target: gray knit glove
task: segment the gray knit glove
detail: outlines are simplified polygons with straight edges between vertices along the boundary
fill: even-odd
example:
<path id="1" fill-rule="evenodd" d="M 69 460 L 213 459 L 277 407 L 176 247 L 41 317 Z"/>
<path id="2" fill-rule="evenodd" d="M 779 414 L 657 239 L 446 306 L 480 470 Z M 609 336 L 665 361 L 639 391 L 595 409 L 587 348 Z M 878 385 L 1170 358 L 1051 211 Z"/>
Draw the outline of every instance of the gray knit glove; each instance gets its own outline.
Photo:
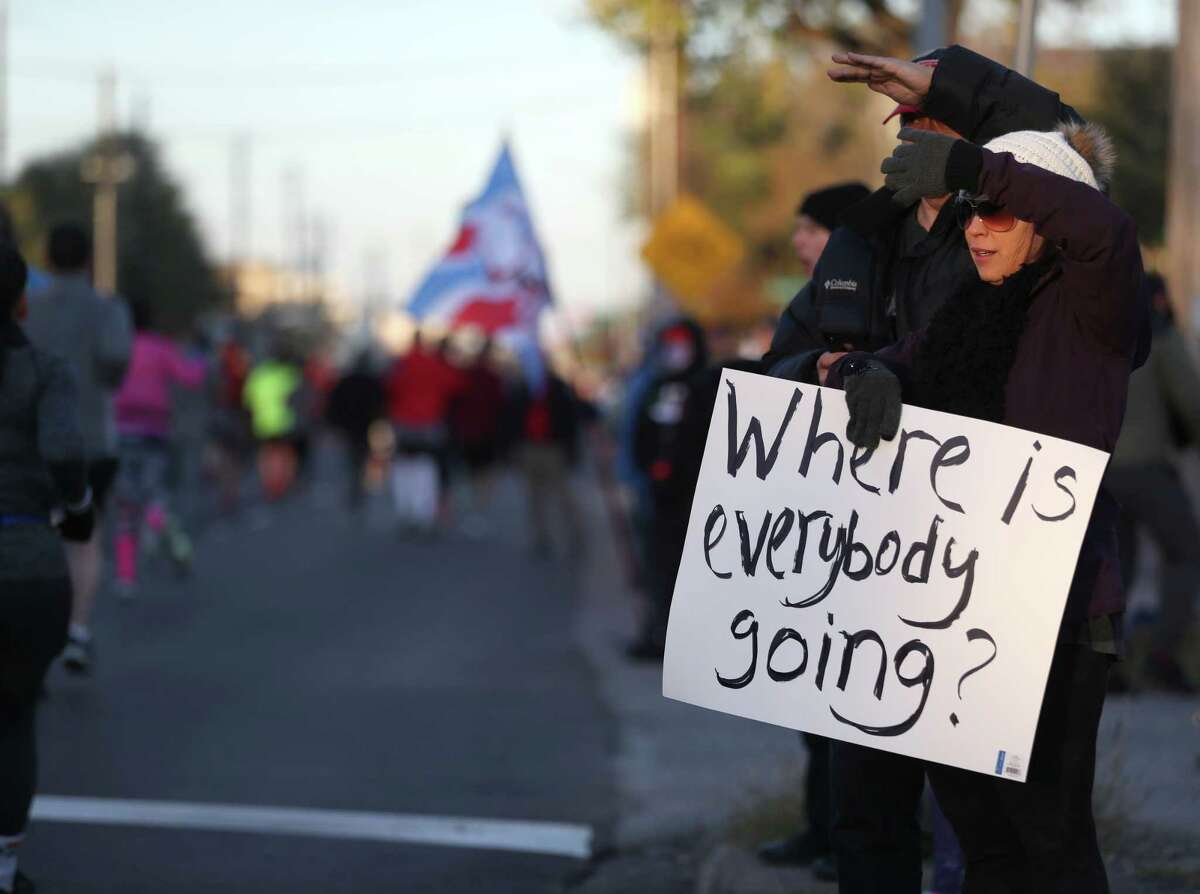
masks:
<path id="1" fill-rule="evenodd" d="M 885 186 L 895 192 L 893 199 L 896 203 L 906 206 L 913 204 L 923 197 L 934 197 L 946 195 L 950 192 L 947 182 L 947 163 L 956 138 L 928 131 L 908 127 L 900 129 L 898 137 L 901 141 L 890 156 L 882 162 L 881 170 L 885 175 Z"/>
<path id="2" fill-rule="evenodd" d="M 901 384 L 897 376 L 883 364 L 875 360 L 861 357 L 852 357 L 843 361 L 841 370 L 850 418 L 847 428 L 847 436 L 854 445 L 863 448 L 876 449 L 881 439 L 892 440 L 898 432 L 902 408 Z"/>

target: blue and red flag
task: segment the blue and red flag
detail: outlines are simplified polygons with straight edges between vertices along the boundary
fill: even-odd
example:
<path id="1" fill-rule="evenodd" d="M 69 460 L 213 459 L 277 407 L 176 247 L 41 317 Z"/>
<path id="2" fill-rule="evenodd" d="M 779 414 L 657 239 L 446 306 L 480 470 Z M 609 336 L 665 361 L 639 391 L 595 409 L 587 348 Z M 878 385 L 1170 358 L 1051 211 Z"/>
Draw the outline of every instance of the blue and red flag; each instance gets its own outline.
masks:
<path id="1" fill-rule="evenodd" d="M 505 142 L 483 192 L 465 207 L 459 232 L 446 254 L 437 262 L 409 300 L 408 311 L 419 320 L 433 320 L 452 327 L 476 325 L 490 334 L 536 336 L 539 312 L 552 303 L 544 258 L 509 149 Z"/>

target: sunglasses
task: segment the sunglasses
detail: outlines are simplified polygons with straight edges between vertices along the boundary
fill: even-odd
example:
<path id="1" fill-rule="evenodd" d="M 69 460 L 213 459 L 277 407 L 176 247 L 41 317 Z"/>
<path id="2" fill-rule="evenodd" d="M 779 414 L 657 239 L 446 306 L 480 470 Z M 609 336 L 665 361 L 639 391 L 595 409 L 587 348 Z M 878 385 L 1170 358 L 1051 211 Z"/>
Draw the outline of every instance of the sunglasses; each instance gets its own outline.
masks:
<path id="1" fill-rule="evenodd" d="M 964 230 L 968 228 L 972 219 L 978 216 L 985 227 L 993 232 L 1007 232 L 1013 229 L 1017 220 L 1013 214 L 1004 207 L 993 202 L 986 195 L 974 196 L 961 191 L 955 199 L 956 215 L 959 226 Z"/>

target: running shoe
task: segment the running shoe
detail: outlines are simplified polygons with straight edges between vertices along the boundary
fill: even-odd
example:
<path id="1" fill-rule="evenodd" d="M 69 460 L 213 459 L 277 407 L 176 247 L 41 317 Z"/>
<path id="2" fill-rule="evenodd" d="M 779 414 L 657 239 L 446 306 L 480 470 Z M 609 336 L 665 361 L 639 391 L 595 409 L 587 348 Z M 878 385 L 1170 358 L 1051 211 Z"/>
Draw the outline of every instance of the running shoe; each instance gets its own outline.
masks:
<path id="1" fill-rule="evenodd" d="M 84 640 L 73 636 L 68 636 L 68 642 L 62 654 L 63 663 L 66 670 L 77 675 L 86 675 L 90 673 L 94 659 L 94 649 L 91 639 Z"/>
<path id="2" fill-rule="evenodd" d="M 187 576 L 192 570 L 193 549 L 192 542 L 186 533 L 178 526 L 173 524 L 169 530 L 167 540 L 167 545 L 170 558 L 175 571 L 178 576 Z"/>

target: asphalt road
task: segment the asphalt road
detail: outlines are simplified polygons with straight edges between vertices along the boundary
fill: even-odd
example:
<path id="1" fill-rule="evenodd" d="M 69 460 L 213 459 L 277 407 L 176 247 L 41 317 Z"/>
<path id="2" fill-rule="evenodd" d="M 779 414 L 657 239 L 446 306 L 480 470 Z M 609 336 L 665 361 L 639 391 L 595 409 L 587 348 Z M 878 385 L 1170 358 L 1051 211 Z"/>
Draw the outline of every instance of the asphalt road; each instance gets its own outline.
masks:
<path id="1" fill-rule="evenodd" d="M 101 602 L 97 619 L 98 663 L 90 680 L 52 671 L 40 720 L 41 794 L 584 824 L 603 834 L 617 807 L 611 766 L 617 733 L 570 633 L 576 598 L 571 570 L 553 562 L 535 563 L 517 543 L 520 520 L 515 503 L 502 513 L 503 535 L 475 542 L 455 535 L 436 541 L 404 541 L 385 523 L 355 524 L 335 506 L 328 486 L 268 515 L 256 512 L 204 535 L 194 577 L 180 584 L 155 573 L 136 603 Z M 74 892 L 521 892 L 558 891 L 582 866 L 580 859 L 500 850 L 289 835 L 34 821 L 21 864 L 47 894 Z"/>

